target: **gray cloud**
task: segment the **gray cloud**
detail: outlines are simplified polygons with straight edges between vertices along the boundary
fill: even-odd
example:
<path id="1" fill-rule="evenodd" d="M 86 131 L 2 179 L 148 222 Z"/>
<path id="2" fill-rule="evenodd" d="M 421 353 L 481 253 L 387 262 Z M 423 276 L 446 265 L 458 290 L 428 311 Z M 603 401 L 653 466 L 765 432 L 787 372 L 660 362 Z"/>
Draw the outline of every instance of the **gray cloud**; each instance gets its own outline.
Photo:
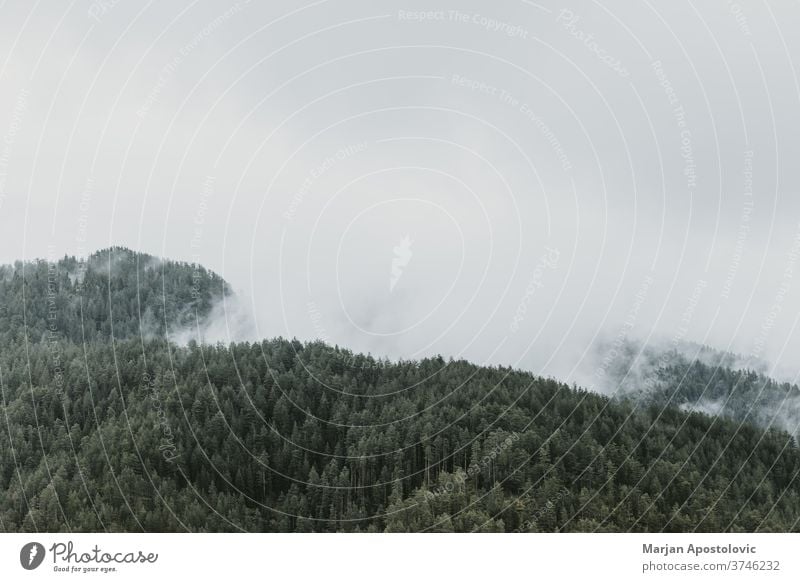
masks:
<path id="1" fill-rule="evenodd" d="M 599 336 L 676 337 L 766 358 L 790 371 L 798 343 L 794 325 L 800 304 L 794 278 L 800 217 L 797 171 L 798 143 L 797 6 L 625 3 L 609 7 L 593 2 L 426 3 L 349 2 L 183 3 L 144 6 L 123 1 L 65 6 L 51 2 L 3 7 L 0 40 L 0 260 L 45 256 L 50 246 L 79 255 L 113 243 L 205 265 L 226 277 L 240 294 L 233 326 L 220 326 L 212 335 L 317 337 L 383 356 L 412 357 L 438 352 L 573 378 Z M 397 277 L 397 248 L 407 236 L 412 240 Z M 559 259 L 542 270 L 540 259 L 555 249 Z"/>

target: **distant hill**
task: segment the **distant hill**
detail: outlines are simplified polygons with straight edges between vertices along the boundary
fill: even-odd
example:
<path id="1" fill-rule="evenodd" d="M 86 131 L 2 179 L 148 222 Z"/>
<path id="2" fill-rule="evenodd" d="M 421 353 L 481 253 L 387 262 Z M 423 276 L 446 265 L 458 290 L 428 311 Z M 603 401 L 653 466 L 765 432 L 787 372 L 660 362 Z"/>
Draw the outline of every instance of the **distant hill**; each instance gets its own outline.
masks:
<path id="1" fill-rule="evenodd" d="M 616 359 L 607 368 L 609 385 L 618 397 L 662 407 L 677 406 L 683 410 L 700 412 L 714 416 L 720 416 L 739 422 L 746 422 L 762 428 L 779 428 L 796 435 L 800 426 L 800 389 L 796 385 L 776 381 L 765 375 L 767 367 L 764 362 L 686 342 L 664 349 L 646 346 L 633 342 L 627 342 L 615 350 Z"/>
<path id="2" fill-rule="evenodd" d="M 55 262 L 39 260 L 0 267 L 0 341 L 20 342 L 25 338 L 34 343 L 64 339 L 77 343 L 110 341 L 113 334 L 114 339 L 166 337 L 167 333 L 193 325 L 209 316 L 213 307 L 231 289 L 223 279 L 202 267 L 180 262 L 166 261 L 121 247 L 114 247 L 95 253 L 83 260 L 72 257 L 65 257 Z"/>
<path id="3" fill-rule="evenodd" d="M 438 358 L 392 363 L 317 342 L 281 339 L 214 345 L 169 342 L 170 330 L 211 315 L 215 301 L 230 291 L 223 280 L 202 268 L 115 248 L 92 255 L 83 263 L 70 257 L 53 264 L 35 262 L 0 268 L 0 531 L 378 531 L 399 532 L 422 531 L 798 531 L 800 518 L 800 452 L 789 433 L 757 427 L 758 417 L 744 416 L 745 423 L 688 411 L 687 403 L 728 393 L 740 398 L 736 372 L 727 370 L 717 391 L 713 369 L 687 364 L 691 382 L 671 389 L 681 374 L 682 359 L 670 356 L 646 400 L 610 398 L 520 371 Z M 710 382 L 712 392 L 697 391 Z"/>

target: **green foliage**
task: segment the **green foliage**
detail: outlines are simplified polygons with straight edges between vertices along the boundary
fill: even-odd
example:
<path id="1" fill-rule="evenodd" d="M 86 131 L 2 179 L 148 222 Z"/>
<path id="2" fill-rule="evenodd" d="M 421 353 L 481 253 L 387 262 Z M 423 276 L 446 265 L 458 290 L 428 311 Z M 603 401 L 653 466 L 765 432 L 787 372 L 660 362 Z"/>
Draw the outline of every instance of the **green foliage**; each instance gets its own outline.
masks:
<path id="1" fill-rule="evenodd" d="M 64 339 L 74 343 L 108 342 L 114 339 L 165 337 L 169 334 L 201 322 L 209 316 L 214 305 L 230 290 L 222 278 L 200 266 L 160 260 L 151 256 L 116 247 L 94 253 L 83 261 L 70 256 L 53 263 L 47 261 L 19 262 L 12 266 L 0 266 L 0 345 L 6 346 L 23 342 L 34 343 Z"/>
<path id="2" fill-rule="evenodd" d="M 194 269 L 188 265 L 142 266 L 142 257 L 125 252 L 118 270 L 88 270 L 77 291 L 67 275 L 60 278 L 58 338 L 48 338 L 47 267 L 27 265 L 24 285 L 20 267 L 0 269 L 0 299 L 5 309 L 0 366 L 0 492 L 0 531 L 390 531 L 790 531 L 798 529 L 800 455 L 790 435 L 677 409 L 617 401 L 523 372 L 438 358 L 392 364 L 319 343 L 280 339 L 251 343 L 177 346 L 157 332 L 142 340 L 141 315 L 149 308 L 166 327 L 183 325 L 187 313 L 211 310 L 215 289 L 226 290 L 220 278 L 207 273 L 205 294 L 199 300 L 184 291 Z M 47 341 L 25 341 L 25 330 L 40 330 Z M 57 271 L 69 274 L 75 264 L 67 258 Z M 94 329 L 84 344 L 81 328 Z M 13 319 L 24 313 L 24 324 Z"/>
<path id="3" fill-rule="evenodd" d="M 662 407 L 678 407 L 683 410 L 700 412 L 758 426 L 765 429 L 781 429 L 796 435 L 800 427 L 800 388 L 793 384 L 777 382 L 765 375 L 766 365 L 759 360 L 749 361 L 735 355 L 692 344 L 681 344 L 681 351 L 673 349 L 661 352 L 632 343 L 617 351 L 618 356 L 610 370 L 610 376 L 620 389 L 619 396 L 634 402 Z"/>

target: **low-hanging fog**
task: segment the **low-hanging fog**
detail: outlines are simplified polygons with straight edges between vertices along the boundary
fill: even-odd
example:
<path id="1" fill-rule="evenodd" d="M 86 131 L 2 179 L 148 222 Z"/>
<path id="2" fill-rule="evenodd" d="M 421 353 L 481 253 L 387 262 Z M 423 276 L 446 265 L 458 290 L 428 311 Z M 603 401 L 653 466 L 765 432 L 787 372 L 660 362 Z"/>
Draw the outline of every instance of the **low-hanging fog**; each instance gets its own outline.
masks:
<path id="1" fill-rule="evenodd" d="M 92 3 L 14 3 L 0 22 L 0 260 L 51 258 L 121 245 L 160 256 L 201 263 L 228 279 L 238 296 L 222 305 L 210 335 L 222 341 L 277 336 L 317 338 L 378 356 L 412 358 L 437 353 L 482 363 L 511 365 L 602 389 L 591 348 L 601 340 L 691 341 L 769 361 L 773 374 L 793 379 L 797 373 L 800 247 L 800 88 L 795 61 L 800 54 L 800 8 L 797 4 L 599 2 L 388 2 L 376 1 L 139 3 L 99 0 Z"/>

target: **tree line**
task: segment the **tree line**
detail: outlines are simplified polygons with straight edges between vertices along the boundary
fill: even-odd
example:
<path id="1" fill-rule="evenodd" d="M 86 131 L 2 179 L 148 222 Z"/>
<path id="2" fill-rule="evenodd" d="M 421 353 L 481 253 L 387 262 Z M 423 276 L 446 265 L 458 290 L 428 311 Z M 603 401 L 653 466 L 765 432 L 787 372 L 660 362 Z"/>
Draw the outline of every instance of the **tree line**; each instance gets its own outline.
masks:
<path id="1" fill-rule="evenodd" d="M 651 401 L 615 399 L 507 367 L 480 367 L 465 361 L 438 357 L 409 362 L 388 362 L 322 343 L 279 338 L 252 343 L 180 346 L 169 340 L 169 327 L 208 316 L 215 301 L 229 290 L 218 276 L 192 265 L 153 260 L 120 248 L 93 255 L 80 281 L 74 277 L 80 263 L 70 257 L 57 263 L 54 289 L 51 264 L 19 264 L 0 269 L 0 390 L 0 531 L 195 531 L 350 532 L 485 531 L 797 531 L 800 455 L 791 434 Z M 152 314 L 147 335 L 141 332 L 144 311 Z M 55 300 L 55 333 L 47 321 Z"/>

